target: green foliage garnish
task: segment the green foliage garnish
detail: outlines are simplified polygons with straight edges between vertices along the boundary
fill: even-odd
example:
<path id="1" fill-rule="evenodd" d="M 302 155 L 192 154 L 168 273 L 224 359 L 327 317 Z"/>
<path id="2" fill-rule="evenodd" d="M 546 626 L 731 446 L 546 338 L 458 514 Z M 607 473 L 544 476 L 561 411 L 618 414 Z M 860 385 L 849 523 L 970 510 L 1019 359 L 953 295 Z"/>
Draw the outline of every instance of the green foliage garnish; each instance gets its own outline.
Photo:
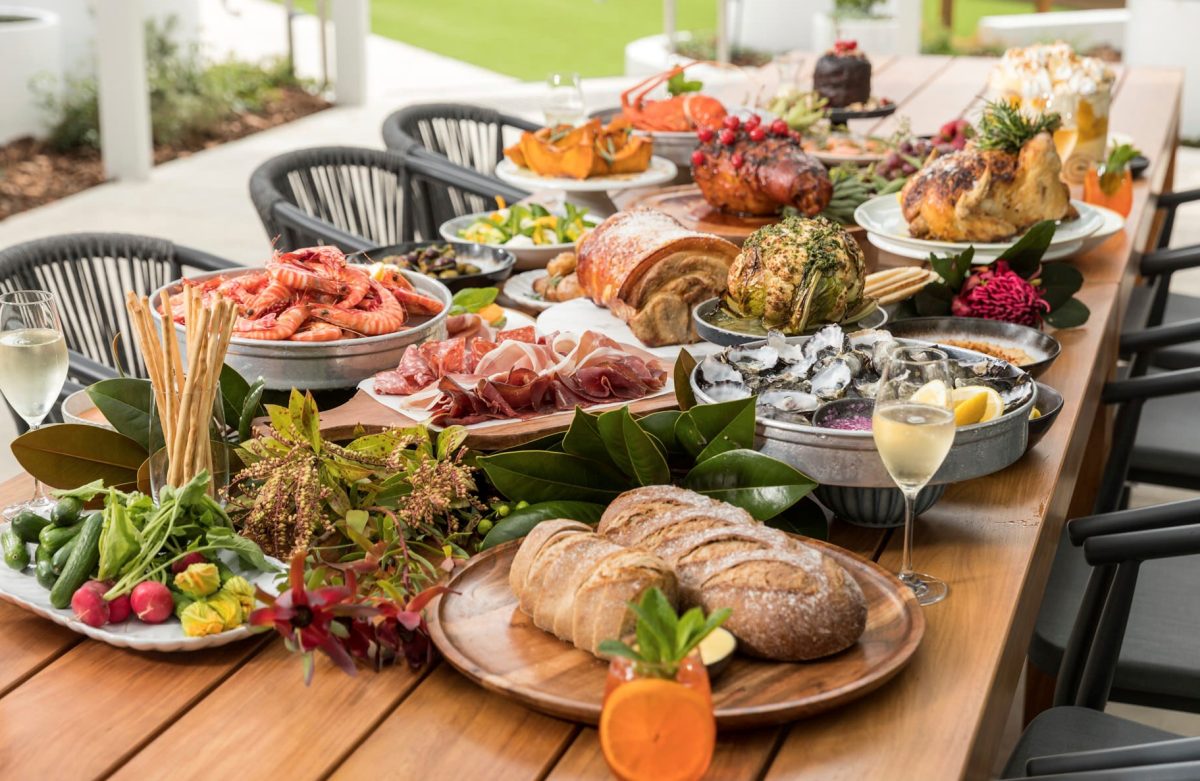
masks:
<path id="1" fill-rule="evenodd" d="M 983 150 L 999 150 L 1015 153 L 1028 141 L 1043 132 L 1054 132 L 1061 124 L 1061 116 L 1057 113 L 1051 112 L 1031 118 L 1023 113 L 1015 106 L 1003 100 L 986 102 L 978 127 L 977 148 Z"/>
<path id="2" fill-rule="evenodd" d="M 1099 179 L 1101 188 L 1106 195 L 1112 195 L 1116 193 L 1120 186 L 1130 162 L 1142 153 L 1131 144 L 1123 143 L 1114 147 L 1111 151 L 1101 170 Z"/>
<path id="3" fill-rule="evenodd" d="M 452 316 L 468 313 L 474 313 L 492 304 L 498 296 L 499 290 L 493 286 L 486 288 L 465 288 L 454 294 L 448 314 Z"/>
<path id="4" fill-rule="evenodd" d="M 707 635 L 726 621 L 731 614 L 730 608 L 723 608 L 706 617 L 700 607 L 692 607 L 680 617 L 659 588 L 651 588 L 643 593 L 640 603 L 627 603 L 637 617 L 635 632 L 637 640 L 636 649 L 619 639 L 604 640 L 598 650 L 603 654 L 622 657 L 656 667 L 662 674 L 673 677 L 679 663 L 691 653 Z"/>
<path id="5" fill-rule="evenodd" d="M 667 88 L 669 93 L 672 97 L 689 92 L 697 92 L 701 90 L 703 86 L 702 82 L 698 80 L 687 80 L 682 71 L 671 76 L 667 83 Z"/>

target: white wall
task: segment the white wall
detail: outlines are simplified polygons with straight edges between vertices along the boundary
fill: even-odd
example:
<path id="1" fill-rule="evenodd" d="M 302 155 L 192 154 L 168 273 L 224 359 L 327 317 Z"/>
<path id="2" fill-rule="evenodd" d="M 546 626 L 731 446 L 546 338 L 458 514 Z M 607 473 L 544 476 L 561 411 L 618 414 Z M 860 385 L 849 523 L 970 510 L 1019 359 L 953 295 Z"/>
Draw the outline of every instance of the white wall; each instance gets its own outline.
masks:
<path id="1" fill-rule="evenodd" d="M 1123 57 L 1125 63 L 1132 66 L 1148 66 L 1181 68 L 1185 71 L 1181 134 L 1188 138 L 1200 138 L 1200 48 L 1196 42 L 1196 31 L 1200 29 L 1200 3 L 1196 0 L 1128 0 L 1127 7 L 1129 14 Z"/>

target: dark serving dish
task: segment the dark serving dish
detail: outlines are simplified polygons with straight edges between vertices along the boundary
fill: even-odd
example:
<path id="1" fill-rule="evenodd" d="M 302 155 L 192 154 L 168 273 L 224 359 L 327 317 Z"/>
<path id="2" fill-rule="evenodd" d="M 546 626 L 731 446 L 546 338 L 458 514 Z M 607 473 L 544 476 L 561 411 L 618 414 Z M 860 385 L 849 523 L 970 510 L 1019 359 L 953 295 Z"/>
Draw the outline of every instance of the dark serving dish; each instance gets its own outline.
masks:
<path id="1" fill-rule="evenodd" d="M 856 119 L 876 118 L 888 116 L 897 111 L 897 104 L 893 102 L 873 109 L 855 111 L 842 108 L 829 108 L 829 121 L 834 125 L 845 125 L 848 121 Z"/>
<path id="2" fill-rule="evenodd" d="M 424 275 L 437 280 L 454 292 L 470 287 L 491 287 L 508 278 L 512 273 L 516 260 L 515 256 L 505 249 L 466 242 L 449 242 L 437 241 L 407 242 L 370 249 L 357 254 L 361 263 L 388 262 L 388 256 L 401 255 L 418 250 L 449 245 L 455 250 L 456 260 L 476 265 L 481 269 L 479 273 L 462 275 L 447 278 L 429 274 Z"/>
<path id="3" fill-rule="evenodd" d="M 1034 447 L 1052 427 L 1064 404 L 1064 398 L 1058 391 L 1043 383 L 1035 382 L 1036 391 L 1034 402 L 1034 408 L 1040 412 L 1039 417 L 1030 419 L 1028 426 L 1028 443 L 1026 447 L 1026 452 Z"/>
<path id="4" fill-rule="evenodd" d="M 947 317 L 908 318 L 892 321 L 882 326 L 896 337 L 943 344 L 946 339 L 969 341 L 990 342 L 1002 347 L 1017 348 L 1028 354 L 1034 361 L 1019 366 L 1035 378 L 1045 372 L 1053 363 L 1061 351 L 1061 344 L 1052 336 L 1036 329 L 1016 324 L 978 318 Z"/>
<path id="5" fill-rule="evenodd" d="M 767 337 L 767 330 L 760 325 L 742 331 L 722 326 L 720 322 L 721 297 L 714 297 L 697 304 L 693 309 L 693 319 L 698 335 L 706 341 L 726 347 L 737 346 L 759 341 Z M 883 327 L 887 320 L 887 312 L 882 308 L 877 307 L 858 320 L 840 324 L 848 331 Z M 811 334 L 828 323 L 821 323 L 814 326 L 802 335 Z"/>

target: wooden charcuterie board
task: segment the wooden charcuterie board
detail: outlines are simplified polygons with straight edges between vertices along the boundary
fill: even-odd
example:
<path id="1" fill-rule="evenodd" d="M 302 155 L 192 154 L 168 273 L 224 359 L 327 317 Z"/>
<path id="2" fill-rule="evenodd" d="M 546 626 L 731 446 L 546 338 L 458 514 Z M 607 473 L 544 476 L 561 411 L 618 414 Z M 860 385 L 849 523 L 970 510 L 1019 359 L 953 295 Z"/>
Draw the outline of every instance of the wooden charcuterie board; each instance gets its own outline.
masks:
<path id="1" fill-rule="evenodd" d="M 519 607 L 507 579 L 520 540 L 493 547 L 474 558 L 447 583 L 451 591 L 438 598 L 427 614 L 432 639 L 449 663 L 477 684 L 553 716 L 593 724 L 598 723 L 608 664 L 538 628 Z M 833 558 L 859 582 L 868 603 L 867 627 L 853 647 L 827 658 L 803 663 L 780 663 L 738 655 L 711 684 L 717 726 L 735 729 L 783 723 L 825 711 L 868 694 L 899 672 L 917 649 L 926 627 L 923 613 L 908 587 L 878 565 L 828 543 L 806 540 Z"/>
<path id="2" fill-rule="evenodd" d="M 356 395 L 343 405 L 321 413 L 321 434 L 327 438 L 337 440 L 352 438 L 359 426 L 368 434 L 394 427 L 405 427 L 415 425 L 416 421 L 376 401 L 360 389 Z M 480 450 L 499 450 L 509 448 L 568 428 L 574 414 L 572 410 L 537 417 L 486 426 L 468 427 L 467 446 Z M 645 414 L 675 408 L 677 403 L 674 393 L 667 393 L 630 402 L 629 407 L 633 414 Z"/>

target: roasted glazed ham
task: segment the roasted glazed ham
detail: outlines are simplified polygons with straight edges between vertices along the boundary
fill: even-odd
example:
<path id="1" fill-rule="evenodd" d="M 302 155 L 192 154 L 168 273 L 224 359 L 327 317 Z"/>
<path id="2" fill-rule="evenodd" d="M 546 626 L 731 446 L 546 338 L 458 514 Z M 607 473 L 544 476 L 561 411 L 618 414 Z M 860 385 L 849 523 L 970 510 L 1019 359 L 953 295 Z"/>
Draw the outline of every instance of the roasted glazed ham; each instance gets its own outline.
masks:
<path id="1" fill-rule="evenodd" d="M 989 103 L 980 119 L 978 136 L 967 148 L 932 160 L 908 180 L 901 192 L 902 209 L 912 237 L 945 241 L 994 242 L 1010 239 L 1040 221 L 1066 219 L 1072 212 L 1068 187 L 1060 178 L 1062 166 L 1051 134 L 1060 121 L 1056 114 L 1028 117 L 1007 103 Z"/>
<path id="2" fill-rule="evenodd" d="M 668 373 L 663 363 L 649 354 L 589 330 L 578 337 L 561 333 L 539 339 L 530 327 L 490 334 L 456 338 L 408 346 L 397 369 L 376 374 L 373 387 L 377 394 L 405 396 L 402 407 L 423 417 L 431 413 L 431 422 L 440 425 L 466 425 L 494 419 L 518 419 L 558 411 L 641 398 L 662 390 Z"/>
<path id="3" fill-rule="evenodd" d="M 729 266 L 738 253 L 737 246 L 720 237 L 688 230 L 670 216 L 651 209 L 635 208 L 609 217 L 581 241 L 577 248 L 577 276 L 581 290 L 598 305 L 607 307 L 628 324 L 635 335 L 644 345 L 655 346 L 688 343 L 696 339 L 690 311 L 695 304 L 724 293 Z"/>
<path id="4" fill-rule="evenodd" d="M 726 117 L 727 125 L 719 132 L 700 130 L 701 144 L 692 157 L 692 174 L 706 201 L 723 211 L 746 215 L 767 216 L 779 213 L 784 206 L 790 206 L 805 216 L 814 216 L 822 211 L 832 198 L 833 186 L 827 171 L 821 163 L 804 152 L 798 139 L 790 134 L 783 120 L 776 120 L 768 127 L 760 125 L 756 115 L 743 124 L 734 117 Z"/>

